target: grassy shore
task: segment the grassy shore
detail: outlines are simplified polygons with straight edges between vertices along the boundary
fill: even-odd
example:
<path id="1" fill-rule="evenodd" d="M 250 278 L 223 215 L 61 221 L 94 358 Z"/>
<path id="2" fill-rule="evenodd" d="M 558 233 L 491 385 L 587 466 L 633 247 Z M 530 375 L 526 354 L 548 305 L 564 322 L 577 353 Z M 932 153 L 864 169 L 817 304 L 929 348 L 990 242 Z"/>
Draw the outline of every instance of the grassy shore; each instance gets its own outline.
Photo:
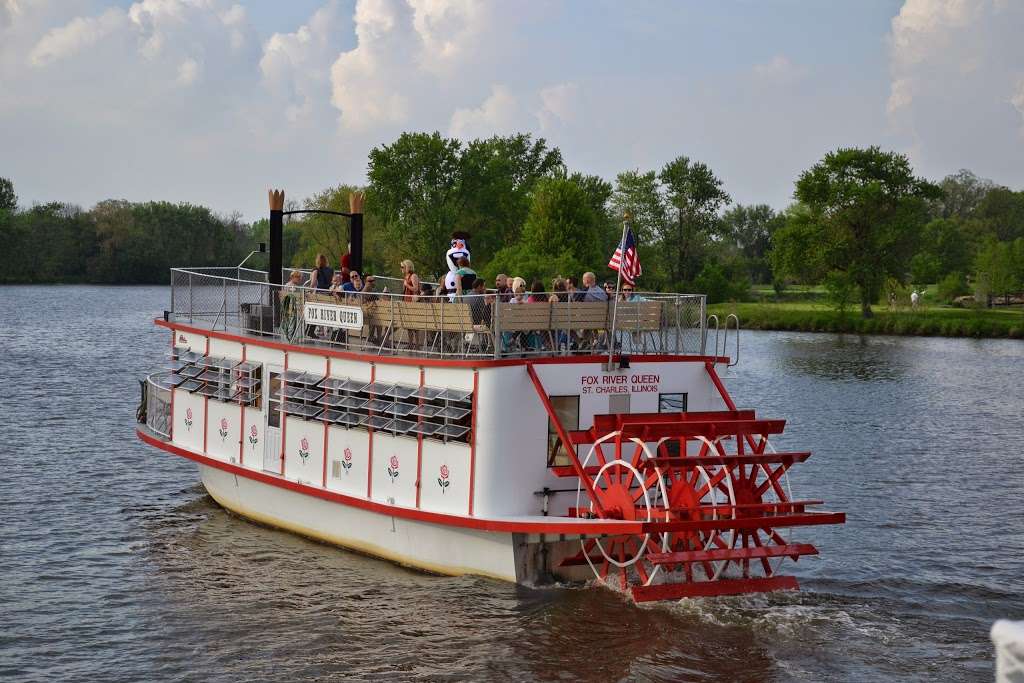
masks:
<path id="1" fill-rule="evenodd" d="M 824 304 L 804 302 L 789 302 L 779 303 L 763 302 L 759 303 L 728 303 L 709 306 L 709 313 L 717 314 L 724 321 L 724 316 L 734 312 L 739 318 L 743 329 L 777 330 L 819 332 L 989 338 L 1024 338 L 1024 312 L 1021 308 L 969 309 L 938 306 L 925 306 L 913 311 L 908 308 L 890 310 L 884 306 L 874 306 L 875 317 L 868 319 L 861 318 L 858 306 L 842 314 Z"/>

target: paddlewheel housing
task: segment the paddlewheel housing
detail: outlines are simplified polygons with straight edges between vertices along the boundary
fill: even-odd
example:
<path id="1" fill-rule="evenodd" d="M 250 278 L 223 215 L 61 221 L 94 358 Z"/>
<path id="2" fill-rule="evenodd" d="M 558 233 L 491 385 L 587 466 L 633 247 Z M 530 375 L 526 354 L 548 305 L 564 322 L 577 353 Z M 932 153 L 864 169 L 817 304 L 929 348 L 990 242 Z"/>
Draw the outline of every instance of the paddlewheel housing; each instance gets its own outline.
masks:
<path id="1" fill-rule="evenodd" d="M 579 552 L 562 560 L 562 566 L 590 566 L 597 581 L 629 592 L 636 601 L 737 594 L 798 588 L 796 578 L 779 573 L 785 560 L 819 553 L 812 544 L 793 542 L 792 531 L 804 526 L 845 523 L 845 513 L 810 510 L 824 501 L 794 499 L 788 478 L 789 468 L 810 458 L 811 452 L 777 451 L 770 440 L 784 431 L 785 420 L 758 418 L 753 410 L 737 410 L 710 361 L 705 368 L 729 409 L 720 411 L 597 415 L 590 430 L 564 431 L 532 366 L 528 369 L 571 464 L 552 468 L 557 475 L 577 480 L 576 506 L 568 508 L 567 516 L 638 522 L 636 533 L 582 538 Z"/>

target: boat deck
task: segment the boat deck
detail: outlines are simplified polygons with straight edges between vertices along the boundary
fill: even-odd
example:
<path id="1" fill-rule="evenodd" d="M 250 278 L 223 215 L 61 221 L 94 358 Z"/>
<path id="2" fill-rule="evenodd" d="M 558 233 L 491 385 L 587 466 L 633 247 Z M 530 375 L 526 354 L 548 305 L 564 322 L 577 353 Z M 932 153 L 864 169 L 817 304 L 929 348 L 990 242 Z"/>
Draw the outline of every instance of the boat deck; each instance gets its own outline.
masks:
<path id="1" fill-rule="evenodd" d="M 313 349 L 334 349 L 363 354 L 415 357 L 474 358 L 589 356 L 607 353 L 613 344 L 617 353 L 632 355 L 706 355 L 707 337 L 705 296 L 692 294 L 642 293 L 625 302 L 565 301 L 520 304 L 504 301 L 492 294 L 451 297 L 410 297 L 384 292 L 338 294 L 300 287 L 279 286 L 266 282 L 266 273 L 244 269 L 215 268 L 211 269 L 172 269 L 172 306 L 164 315 L 168 322 L 264 340 L 269 339 Z M 718 329 L 712 342 L 718 349 Z"/>

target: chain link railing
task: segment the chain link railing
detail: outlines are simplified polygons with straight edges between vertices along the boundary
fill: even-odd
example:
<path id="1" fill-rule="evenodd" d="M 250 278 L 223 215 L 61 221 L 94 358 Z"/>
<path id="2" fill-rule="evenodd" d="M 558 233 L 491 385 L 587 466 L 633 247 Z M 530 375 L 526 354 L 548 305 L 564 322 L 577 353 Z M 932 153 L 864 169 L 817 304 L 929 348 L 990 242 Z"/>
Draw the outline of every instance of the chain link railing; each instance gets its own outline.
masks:
<path id="1" fill-rule="evenodd" d="M 457 302 L 450 296 L 408 297 L 392 292 L 333 292 L 306 288 L 307 274 L 300 285 L 275 286 L 264 281 L 265 273 L 238 269 L 172 269 L 172 319 L 210 329 L 279 338 L 290 343 L 324 346 L 380 355 L 416 355 L 467 358 L 589 355 L 607 353 L 612 343 L 617 352 L 634 355 L 667 354 L 705 354 L 705 296 L 692 294 L 636 293 L 616 305 L 614 336 L 611 331 L 614 303 L 562 300 L 515 304 L 491 294 L 462 296 Z M 307 304 L 347 307 L 348 314 L 361 316 L 363 325 L 355 329 L 344 329 L 307 320 Z"/>

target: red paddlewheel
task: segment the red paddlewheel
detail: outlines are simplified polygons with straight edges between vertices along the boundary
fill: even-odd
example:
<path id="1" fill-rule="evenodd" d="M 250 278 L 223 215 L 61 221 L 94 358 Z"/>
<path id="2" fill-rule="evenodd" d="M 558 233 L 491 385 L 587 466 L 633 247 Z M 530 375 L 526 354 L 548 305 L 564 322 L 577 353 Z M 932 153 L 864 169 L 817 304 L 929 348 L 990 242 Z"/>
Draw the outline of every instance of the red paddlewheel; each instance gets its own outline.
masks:
<path id="1" fill-rule="evenodd" d="M 678 462 L 680 457 L 687 457 L 686 438 L 670 439 L 666 437 L 660 440 L 657 445 L 660 460 L 669 464 L 659 466 L 667 489 L 671 519 L 686 521 L 716 520 L 730 517 L 736 501 L 727 467 L 714 463 L 702 464 Z M 698 530 L 669 533 L 665 544 L 671 552 L 700 551 L 731 548 L 735 541 L 736 531 Z M 682 571 L 686 581 L 716 580 L 726 567 L 726 562 L 719 560 L 707 560 L 696 563 L 669 564 L 664 567 L 669 571 Z M 715 442 L 698 436 L 701 446 L 695 458 L 718 454 Z"/>
<path id="2" fill-rule="evenodd" d="M 662 477 L 657 467 L 647 468 L 644 463 L 651 455 L 642 440 L 634 438 L 623 441 L 621 432 L 616 431 L 599 438 L 590 449 L 583 463 L 583 468 L 588 468 L 593 460 L 597 468 L 592 488 L 584 493 L 584 484 L 580 482 L 577 492 L 577 509 L 581 509 L 585 494 L 590 501 L 590 514 L 608 519 L 650 521 L 668 521 L 666 506 L 667 497 Z M 649 553 L 664 553 L 668 548 L 666 534 L 653 533 L 585 539 L 581 540 L 583 556 L 600 582 L 617 585 L 624 590 L 631 585 L 649 586 L 661 568 L 653 564 L 645 557 Z"/>
<path id="3" fill-rule="evenodd" d="M 786 504 L 794 500 L 788 478 L 788 470 L 793 461 L 742 463 L 729 467 L 730 486 L 735 495 L 735 507 L 731 514 L 732 519 L 766 518 L 765 527 L 750 529 L 742 529 L 735 532 L 735 543 L 731 546 L 736 549 L 751 550 L 745 557 L 729 560 L 729 574 L 738 571 L 744 579 L 756 576 L 774 576 L 787 556 L 781 555 L 773 557 L 774 553 L 790 544 L 779 530 L 771 524 L 771 513 L 765 513 L 766 509 L 776 510 L 784 509 Z M 736 454 L 770 455 L 776 450 L 769 444 L 767 435 L 746 436 L 733 440 Z M 727 455 L 720 441 L 717 448 L 722 455 Z M 784 528 L 785 535 L 789 535 L 789 528 Z"/>

